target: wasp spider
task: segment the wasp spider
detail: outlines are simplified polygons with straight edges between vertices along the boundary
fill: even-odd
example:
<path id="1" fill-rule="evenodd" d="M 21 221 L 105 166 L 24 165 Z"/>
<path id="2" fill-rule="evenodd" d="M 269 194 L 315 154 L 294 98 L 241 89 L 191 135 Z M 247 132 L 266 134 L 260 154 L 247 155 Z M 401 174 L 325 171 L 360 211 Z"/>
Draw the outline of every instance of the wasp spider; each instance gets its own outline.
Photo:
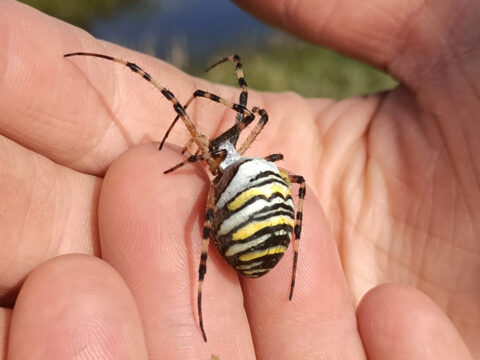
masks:
<path id="1" fill-rule="evenodd" d="M 254 278 L 264 275 L 278 263 L 292 240 L 294 253 L 289 299 L 291 301 L 294 288 L 302 220 L 303 200 L 305 196 L 305 181 L 302 176 L 292 175 L 278 169 L 274 162 L 283 159 L 283 154 L 273 154 L 264 158 L 242 156 L 264 127 L 269 118 L 266 110 L 255 107 L 250 110 L 246 107 L 248 95 L 247 85 L 238 55 L 229 56 L 217 62 L 208 69 L 226 61 L 235 62 L 238 82 L 242 90 L 237 104 L 206 91 L 196 90 L 183 106 L 172 93 L 136 64 L 106 55 L 94 53 L 75 52 L 63 56 L 91 56 L 108 60 L 122 64 L 141 76 L 159 90 L 172 104 L 177 116 L 168 129 L 159 147 L 161 149 L 169 133 L 179 118 L 183 121 L 191 136 L 191 142 L 199 149 L 184 161 L 165 171 L 169 173 L 188 163 L 203 159 L 207 164 L 214 178 L 210 185 L 206 205 L 199 273 L 197 302 L 199 323 L 203 338 L 207 341 L 202 315 L 202 287 L 206 269 L 208 243 L 211 238 L 217 249 L 231 267 L 244 276 Z M 235 110 L 238 114 L 234 125 L 216 138 L 210 139 L 198 132 L 186 109 L 195 98 L 206 98 Z M 240 132 L 254 120 L 257 113 L 260 117 L 256 125 L 238 149 L 236 145 Z M 298 200 L 296 215 L 290 188 L 292 183 L 299 183 Z"/>

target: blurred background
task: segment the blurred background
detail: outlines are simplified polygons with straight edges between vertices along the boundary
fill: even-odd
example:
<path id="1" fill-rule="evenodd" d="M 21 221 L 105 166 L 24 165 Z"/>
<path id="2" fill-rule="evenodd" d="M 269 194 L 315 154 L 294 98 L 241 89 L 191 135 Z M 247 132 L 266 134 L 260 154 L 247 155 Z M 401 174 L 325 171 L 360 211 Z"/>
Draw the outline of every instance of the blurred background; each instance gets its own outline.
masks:
<path id="1" fill-rule="evenodd" d="M 237 84 L 233 66 L 223 65 L 207 73 L 202 70 L 224 56 L 237 53 L 241 56 L 246 79 L 252 89 L 273 91 L 294 91 L 306 97 L 331 97 L 339 99 L 353 95 L 366 94 L 395 87 L 395 83 L 389 76 L 366 65 L 344 57 L 332 51 L 305 43 L 265 25 L 226 0 L 32 0 L 21 0 L 26 3 L 48 14 L 83 28 L 96 37 L 161 58 L 189 73 L 213 81 L 235 86 Z"/>

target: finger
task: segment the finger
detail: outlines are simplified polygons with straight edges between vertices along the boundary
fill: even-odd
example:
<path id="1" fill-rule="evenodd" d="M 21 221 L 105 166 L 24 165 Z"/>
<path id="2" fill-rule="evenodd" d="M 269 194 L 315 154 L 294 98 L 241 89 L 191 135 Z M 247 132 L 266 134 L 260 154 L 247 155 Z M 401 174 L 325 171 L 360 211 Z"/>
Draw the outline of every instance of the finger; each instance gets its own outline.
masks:
<path id="1" fill-rule="evenodd" d="M 414 6 L 417 1 L 393 1 L 385 2 L 374 0 L 359 2 L 350 0 L 346 1 L 331 0 L 327 1 L 303 0 L 292 3 L 285 3 L 280 6 L 278 2 L 270 0 L 259 2 L 248 0 L 234 0 L 238 5 L 269 23 L 282 28 L 298 36 L 314 43 L 323 44 L 346 53 L 366 60 L 380 67 L 384 67 L 396 51 L 397 42 L 395 38 L 406 22 L 418 6 Z"/>
<path id="2" fill-rule="evenodd" d="M 207 264 L 207 271 L 203 288 L 203 316 L 208 342 L 204 343 L 199 327 L 196 308 L 198 269 L 200 259 L 202 232 L 208 186 L 208 179 L 200 167 L 189 164 L 170 174 L 164 175 L 163 171 L 184 159 L 168 147 L 158 153 L 157 144 L 145 144 L 126 152 L 111 166 L 104 180 L 99 207 L 99 224 L 103 257 L 115 267 L 126 280 L 134 295 L 142 316 L 150 357 L 156 359 L 176 358 L 209 359 L 212 352 L 222 359 L 251 359 L 255 357 L 248 323 L 243 307 L 243 299 L 236 275 L 219 259 L 219 255 L 210 248 Z"/>
<path id="3" fill-rule="evenodd" d="M 79 173 L 54 163 L 48 159 L 29 150 L 5 138 L 0 136 L 0 161 L 1 185 L 0 220 L 2 252 L 0 254 L 0 298 L 3 306 L 11 305 L 21 283 L 27 274 L 46 259 L 62 254 L 74 252 L 99 255 L 96 218 L 96 206 L 101 183 L 98 178 Z"/>
<path id="4" fill-rule="evenodd" d="M 445 75 L 445 62 L 458 64 L 459 60 L 474 56 L 476 60 L 464 68 L 469 68 L 478 62 L 478 52 L 472 51 L 471 44 L 478 40 L 478 19 L 480 8 L 476 2 L 466 1 L 446 1 L 428 2 L 413 0 L 406 1 L 402 0 L 389 1 L 373 0 L 366 1 L 346 0 L 331 0 L 327 1 L 305 0 L 280 3 L 274 0 L 269 0 L 260 2 L 252 0 L 234 0 L 238 5 L 262 19 L 276 26 L 287 30 L 306 40 L 327 46 L 370 63 L 380 68 L 387 69 L 392 75 L 405 82 L 425 83 L 429 73 L 435 71 Z M 437 56 L 446 61 L 435 59 Z"/>
<path id="5" fill-rule="evenodd" d="M 135 302 L 128 288 L 118 274 L 104 262 L 96 258 L 82 255 L 66 255 L 49 261 L 38 268 L 29 276 L 20 293 L 12 315 L 8 354 L 9 359 L 148 359 L 140 319 Z"/>
<path id="6" fill-rule="evenodd" d="M 251 327 L 258 359 L 332 359 L 336 358 L 347 359 L 361 359 L 365 358 L 361 341 L 358 335 L 353 301 L 347 289 L 336 245 L 323 212 L 314 194 L 307 190 L 304 204 L 302 234 L 300 244 L 295 288 L 292 301 L 288 301 L 288 296 L 292 267 L 292 251 L 288 252 L 277 266 L 266 275 L 257 279 L 241 279 L 245 295 L 245 304 Z"/>
<path id="7" fill-rule="evenodd" d="M 5 308 L 1 308 L 0 311 L 0 359 L 5 360 L 7 359 L 7 349 L 10 326 L 11 310 Z"/>
<path id="8" fill-rule="evenodd" d="M 0 45 L 3 49 L 0 58 L 0 133 L 21 144 L 44 155 L 56 162 L 88 173 L 103 174 L 109 163 L 130 145 L 159 138 L 176 115 L 171 104 L 150 84 L 125 66 L 104 60 L 83 57 L 63 58 L 64 53 L 80 51 L 98 52 L 123 58 L 134 62 L 143 67 L 182 100 L 187 98 L 200 86 L 197 81 L 171 66 L 147 56 L 106 43 L 98 41 L 84 31 L 43 14 L 19 2 L 9 0 L 0 2 L 0 14 L 7 14 L 0 23 Z M 223 107 L 221 111 L 211 112 L 210 120 L 201 127 L 208 134 L 216 129 L 224 111 Z M 185 130 L 179 125 L 168 140 L 184 141 Z M 197 103 L 192 105 L 191 111 L 196 113 Z"/>
<path id="9" fill-rule="evenodd" d="M 369 360 L 384 359 L 409 359 L 413 360 L 448 359 L 467 360 L 472 358 L 465 344 L 451 322 L 434 303 L 418 290 L 400 285 L 390 284 L 376 287 L 365 295 L 360 304 L 357 311 L 358 321 L 358 327 Z"/>

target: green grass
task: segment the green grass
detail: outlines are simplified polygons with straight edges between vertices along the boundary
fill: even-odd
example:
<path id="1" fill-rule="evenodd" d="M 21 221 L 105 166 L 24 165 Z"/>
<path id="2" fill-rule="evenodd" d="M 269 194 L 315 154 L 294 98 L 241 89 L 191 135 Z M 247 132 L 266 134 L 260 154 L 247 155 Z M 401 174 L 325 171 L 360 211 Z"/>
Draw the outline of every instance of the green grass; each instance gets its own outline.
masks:
<path id="1" fill-rule="evenodd" d="M 307 97 L 332 97 L 338 99 L 360 94 L 366 94 L 392 88 L 397 84 L 391 77 L 364 64 L 345 57 L 329 50 L 290 39 L 276 41 L 260 52 L 245 51 L 239 53 L 242 59 L 246 79 L 250 87 L 259 90 L 280 92 L 285 91 L 293 91 Z M 188 70 L 195 75 L 206 78 L 211 81 L 232 85 L 237 85 L 233 65 L 223 64 L 205 74 L 198 66 Z M 210 58 L 212 63 L 227 54 L 219 54 Z"/>
<path id="2" fill-rule="evenodd" d="M 25 3 L 45 13 L 70 23 L 84 28 L 88 26 L 90 20 L 95 16 L 107 16 L 111 14 L 121 6 L 135 0 L 21 0 L 21 2 Z"/>

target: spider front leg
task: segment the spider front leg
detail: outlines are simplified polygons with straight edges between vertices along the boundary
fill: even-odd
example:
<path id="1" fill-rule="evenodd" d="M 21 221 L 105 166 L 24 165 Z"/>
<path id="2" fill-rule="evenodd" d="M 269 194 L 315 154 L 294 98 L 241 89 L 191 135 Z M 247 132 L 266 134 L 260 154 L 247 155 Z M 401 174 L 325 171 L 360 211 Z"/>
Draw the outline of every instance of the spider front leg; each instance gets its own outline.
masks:
<path id="1" fill-rule="evenodd" d="M 221 144 L 240 134 L 254 119 L 249 119 L 249 116 L 246 117 L 219 136 L 211 141 L 209 145 L 210 149 L 216 149 Z M 260 109 L 257 107 L 253 107 L 250 113 L 257 113 L 261 116 L 255 127 L 249 135 L 245 142 L 240 149 L 246 148 L 242 151 L 245 151 L 268 121 L 268 113 L 264 109 Z M 239 151 L 239 153 L 241 156 L 243 152 Z M 249 144 L 245 147 L 245 143 Z"/>
<path id="2" fill-rule="evenodd" d="M 127 67 L 133 72 L 140 76 L 151 84 L 160 91 L 163 96 L 172 104 L 174 111 L 178 114 L 176 118 L 181 118 L 194 141 L 203 155 L 206 161 L 211 163 L 212 165 L 208 147 L 208 144 L 197 130 L 195 125 L 187 113 L 185 109 L 179 102 L 176 96 L 148 73 L 137 65 L 131 62 L 107 55 L 87 52 L 76 52 L 65 54 L 64 57 L 81 56 L 86 56 L 100 58 L 121 64 Z M 251 121 L 253 121 L 252 117 Z"/>
<path id="3" fill-rule="evenodd" d="M 202 291 L 203 283 L 207 268 L 206 263 L 208 255 L 208 248 L 212 227 L 214 212 L 215 201 L 214 197 L 215 193 L 215 188 L 213 183 L 211 183 L 208 194 L 206 207 L 205 218 L 203 229 L 202 248 L 199 269 L 198 291 L 197 294 L 197 302 L 199 325 L 201 330 L 204 341 L 207 342 L 206 334 L 204 328 L 202 310 Z"/>
<path id="4" fill-rule="evenodd" d="M 288 176 L 290 183 L 295 183 L 299 184 L 298 200 L 295 219 L 294 230 L 293 248 L 294 252 L 294 259 L 293 263 L 291 284 L 289 296 L 289 300 L 292 300 L 295 284 L 298 255 L 300 238 L 302 226 L 303 214 L 303 204 L 306 192 L 306 184 L 303 176 L 286 174 Z"/>
<path id="5" fill-rule="evenodd" d="M 235 62 L 236 73 L 238 81 L 239 86 L 242 90 L 242 91 L 239 97 L 239 104 L 246 107 L 248 96 L 248 89 L 246 81 L 244 77 L 243 69 L 240 58 L 237 54 L 233 55 L 229 56 L 222 59 L 213 64 L 205 70 L 207 72 L 218 65 L 222 63 L 227 61 L 231 61 Z"/>
<path id="6" fill-rule="evenodd" d="M 245 107 L 246 107 L 248 98 L 248 88 L 247 83 L 244 77 L 242 65 L 240 61 L 240 57 L 236 54 L 224 58 L 215 63 L 204 71 L 208 71 L 220 64 L 227 61 L 231 61 L 235 62 L 235 65 L 238 82 L 239 85 L 242 90 L 239 96 L 239 105 Z M 167 130 L 165 135 L 160 144 L 159 150 L 161 150 L 166 140 L 174 126 L 177 122 L 179 118 L 178 114 Z M 183 106 L 186 110 L 190 104 L 196 97 L 194 93 Z M 238 123 L 242 121 L 244 117 L 243 113 L 238 113 L 235 122 Z M 235 147 L 238 140 L 238 135 L 236 135 L 229 140 Z M 183 148 L 185 149 L 189 145 L 192 140 L 190 140 L 188 144 Z"/>
<path id="7" fill-rule="evenodd" d="M 248 93 L 248 89 L 246 79 L 245 81 L 242 65 L 239 56 L 237 54 L 230 56 L 226 57 L 218 61 L 205 70 L 206 72 L 210 70 L 216 66 L 222 63 L 227 61 L 231 61 L 235 62 L 235 68 L 239 86 L 242 90 L 239 97 L 239 104 L 245 107 L 247 106 Z M 235 147 L 238 140 L 238 135 L 237 135 L 230 139 L 230 141 Z M 242 121 L 243 115 L 239 113 L 236 117 L 235 122 L 237 123 Z"/>
<path id="8" fill-rule="evenodd" d="M 203 159 L 202 153 L 201 155 L 198 151 L 197 153 L 188 157 L 188 158 L 172 167 L 164 171 L 164 174 L 167 174 L 174 171 L 183 166 L 189 163 L 193 163 L 199 160 Z"/>
<path id="9" fill-rule="evenodd" d="M 230 101 L 212 93 L 198 89 L 191 96 L 182 108 L 186 109 L 196 98 L 205 98 L 210 100 L 221 104 L 232 109 L 238 113 L 242 115 L 247 115 L 239 122 L 234 125 L 239 125 L 242 129 L 253 121 L 254 117 L 253 111 L 254 112 L 259 112 L 258 109 L 255 111 L 254 110 L 250 111 L 245 107 L 239 104 L 234 103 Z M 170 125 L 159 146 L 160 151 L 163 147 L 165 142 L 171 131 L 178 120 L 181 116 L 181 114 L 178 114 Z M 228 140 L 236 134 L 233 134 Z"/>
<path id="10" fill-rule="evenodd" d="M 180 114 L 177 114 L 177 115 L 167 130 L 164 136 L 161 141 L 159 146 L 159 150 L 162 150 L 163 147 L 165 142 L 174 126 L 176 124 L 180 117 Z M 195 97 L 193 94 L 183 106 L 184 109 L 186 110 L 190 104 L 195 98 Z M 188 143 L 189 143 L 194 140 L 192 139 L 190 139 Z M 188 146 L 186 145 L 184 148 L 185 148 Z"/>
<path id="11" fill-rule="evenodd" d="M 239 56 L 235 54 L 224 58 L 215 63 L 205 70 L 207 71 L 220 64 L 227 61 L 231 61 L 235 62 L 236 72 L 238 80 L 238 83 L 242 90 L 239 99 L 239 104 L 246 107 L 247 103 L 248 95 L 248 89 L 247 84 L 244 77 L 243 68 Z M 249 148 L 258 135 L 263 129 L 265 125 L 268 120 L 268 116 L 260 119 L 256 126 L 249 135 L 238 151 L 240 155 L 243 155 L 245 151 Z M 236 145 L 240 134 L 235 134 L 230 140 L 230 141 L 235 147 Z M 239 113 L 236 118 L 236 123 L 241 122 L 243 118 L 243 114 Z"/>

